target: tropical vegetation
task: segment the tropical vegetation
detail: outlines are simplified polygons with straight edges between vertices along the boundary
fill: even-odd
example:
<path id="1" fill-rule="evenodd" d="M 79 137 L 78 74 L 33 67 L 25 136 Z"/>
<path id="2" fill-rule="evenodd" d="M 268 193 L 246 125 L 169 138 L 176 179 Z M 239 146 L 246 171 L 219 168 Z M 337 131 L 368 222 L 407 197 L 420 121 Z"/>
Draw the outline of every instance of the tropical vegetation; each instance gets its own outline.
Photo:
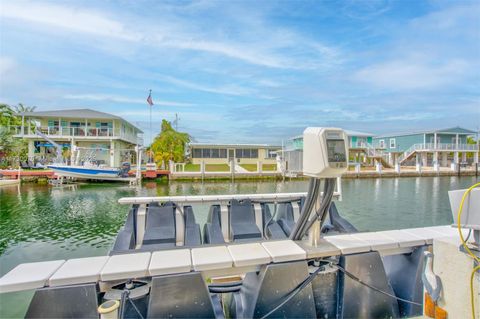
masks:
<path id="1" fill-rule="evenodd" d="M 5 168 L 11 166 L 16 166 L 20 160 L 27 160 L 28 146 L 25 140 L 16 138 L 13 137 L 14 132 L 9 128 L 12 126 L 21 126 L 21 117 L 17 114 L 23 112 L 33 111 L 36 107 L 27 107 L 20 103 L 16 106 L 12 107 L 6 104 L 0 104 L 0 167 Z"/>
<path id="2" fill-rule="evenodd" d="M 189 134 L 183 132 L 179 132 L 174 129 L 169 121 L 163 119 L 162 121 L 160 133 L 154 138 L 149 150 L 153 155 L 154 160 L 159 167 L 172 161 L 177 162 L 183 162 L 185 155 L 185 146 L 190 142 L 190 138 Z"/>

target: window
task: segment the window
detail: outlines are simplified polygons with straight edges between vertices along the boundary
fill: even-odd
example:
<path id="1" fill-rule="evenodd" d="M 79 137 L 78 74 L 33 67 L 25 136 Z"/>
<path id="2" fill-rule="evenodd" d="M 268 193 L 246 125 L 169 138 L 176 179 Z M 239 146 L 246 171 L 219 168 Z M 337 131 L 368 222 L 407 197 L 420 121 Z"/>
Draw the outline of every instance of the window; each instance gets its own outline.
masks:
<path id="1" fill-rule="evenodd" d="M 265 149 L 266 154 L 265 157 L 267 159 L 275 159 L 277 155 L 276 152 L 279 150 L 275 149 Z"/>
<path id="2" fill-rule="evenodd" d="M 258 158 L 258 149 L 236 149 L 235 152 L 235 157 L 238 158 Z"/>
<path id="3" fill-rule="evenodd" d="M 385 141 L 383 140 L 379 140 L 379 148 L 385 148 Z"/>
<path id="4" fill-rule="evenodd" d="M 199 148 L 194 148 L 193 151 L 192 157 L 195 158 L 226 158 L 226 149 L 219 149 Z"/>
<path id="5" fill-rule="evenodd" d="M 396 140 L 393 138 L 391 138 L 389 142 L 390 146 L 390 148 L 396 148 Z"/>

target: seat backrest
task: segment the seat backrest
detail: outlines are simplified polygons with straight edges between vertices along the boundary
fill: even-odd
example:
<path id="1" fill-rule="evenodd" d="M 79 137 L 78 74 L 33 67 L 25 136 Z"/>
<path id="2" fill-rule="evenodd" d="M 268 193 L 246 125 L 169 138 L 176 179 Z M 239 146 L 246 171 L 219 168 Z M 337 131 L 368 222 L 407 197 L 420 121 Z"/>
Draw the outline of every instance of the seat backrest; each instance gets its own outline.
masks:
<path id="1" fill-rule="evenodd" d="M 221 221 L 220 214 L 221 210 L 220 205 L 211 205 L 209 211 L 207 219 L 207 222 L 211 223 L 215 225 L 221 225 Z"/>
<path id="2" fill-rule="evenodd" d="M 166 206 L 149 206 L 147 213 L 146 228 L 159 227 L 170 227 L 175 228 L 175 210 L 174 206 L 168 205 Z"/>
<path id="3" fill-rule="evenodd" d="M 252 203 L 249 199 L 242 200 L 241 202 L 234 199 L 230 201 L 230 208 L 229 206 L 230 214 L 230 224 L 255 224 L 255 215 Z"/>
<path id="4" fill-rule="evenodd" d="M 185 222 L 185 226 L 192 226 L 196 224 L 196 220 L 194 214 L 192 206 L 184 206 L 183 209 L 184 218 Z"/>
<path id="5" fill-rule="evenodd" d="M 290 202 L 287 202 L 283 203 L 278 203 L 277 209 L 276 220 L 283 219 L 291 221 L 294 221 L 293 207 L 291 203 Z"/>
<path id="6" fill-rule="evenodd" d="M 240 292 L 244 298 L 240 298 L 243 304 L 236 309 L 242 309 L 243 314 L 236 313 L 236 316 L 242 318 L 259 318 L 265 315 L 284 300 L 284 298 L 309 276 L 308 267 L 306 261 L 293 262 L 273 264 L 269 264 L 262 267 L 259 273 L 247 273 Z M 294 297 L 283 306 L 273 313 L 269 318 L 314 318 L 316 314 L 314 298 L 311 284 L 309 284 Z"/>
<path id="7" fill-rule="evenodd" d="M 161 276 L 153 277 L 151 287 L 147 316 L 147 318 L 214 318 L 215 314 L 213 304 L 206 285 L 200 272 L 191 272 L 189 273 Z"/>

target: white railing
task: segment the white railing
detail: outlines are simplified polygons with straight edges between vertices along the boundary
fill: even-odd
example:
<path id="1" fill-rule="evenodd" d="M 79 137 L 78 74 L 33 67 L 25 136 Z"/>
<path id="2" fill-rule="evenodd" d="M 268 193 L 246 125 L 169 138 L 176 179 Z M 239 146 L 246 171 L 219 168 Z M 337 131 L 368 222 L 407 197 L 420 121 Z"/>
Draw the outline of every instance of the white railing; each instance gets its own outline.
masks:
<path id="1" fill-rule="evenodd" d="M 123 132 L 119 129 L 115 129 L 106 127 L 98 128 L 97 127 L 93 128 L 78 127 L 64 126 L 61 127 L 57 126 L 51 126 L 49 127 L 38 127 L 37 129 L 42 133 L 49 137 L 97 137 L 101 138 L 118 137 L 122 138 L 134 144 L 138 142 L 143 140 L 134 135 Z M 27 126 L 24 127 L 24 132 L 22 132 L 22 126 L 10 126 L 10 130 L 16 135 L 35 135 L 34 129 Z"/>
<path id="2" fill-rule="evenodd" d="M 419 143 L 413 145 L 409 148 L 397 159 L 399 163 L 403 161 L 417 151 L 477 151 L 479 147 L 475 144 L 465 144 L 443 143 L 428 143 L 422 144 L 424 143 Z"/>
<path id="3" fill-rule="evenodd" d="M 375 148 L 374 146 L 368 143 L 367 143 L 365 147 L 366 147 L 367 155 L 369 157 L 384 157 L 385 155 L 384 150 L 382 149 Z"/>

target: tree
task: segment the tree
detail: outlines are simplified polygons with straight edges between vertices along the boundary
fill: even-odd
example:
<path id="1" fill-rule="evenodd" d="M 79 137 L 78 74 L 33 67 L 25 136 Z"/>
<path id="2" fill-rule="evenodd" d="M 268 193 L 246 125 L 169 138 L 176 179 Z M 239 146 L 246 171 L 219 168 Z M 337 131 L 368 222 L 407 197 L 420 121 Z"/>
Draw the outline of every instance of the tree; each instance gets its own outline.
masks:
<path id="1" fill-rule="evenodd" d="M 14 107 L 17 114 L 21 114 L 27 112 L 33 112 L 36 108 L 36 106 L 25 106 L 21 103 L 18 103 L 18 105 Z"/>
<path id="2" fill-rule="evenodd" d="M 21 118 L 17 116 L 10 106 L 6 104 L 0 104 L 0 148 L 1 166 L 7 166 L 13 164 L 16 160 L 20 158 L 25 159 L 27 155 L 27 144 L 25 140 L 13 137 L 14 132 L 9 126 L 17 126 L 21 125 Z"/>
<path id="3" fill-rule="evenodd" d="M 181 162 L 184 160 L 185 148 L 186 144 L 190 142 L 190 138 L 189 134 L 181 132 L 177 132 L 167 120 L 163 119 L 162 121 L 160 134 L 156 136 L 150 148 L 154 155 L 154 159 L 159 167 L 162 163 L 162 162 L 167 163 L 171 160 L 175 162 Z"/>

